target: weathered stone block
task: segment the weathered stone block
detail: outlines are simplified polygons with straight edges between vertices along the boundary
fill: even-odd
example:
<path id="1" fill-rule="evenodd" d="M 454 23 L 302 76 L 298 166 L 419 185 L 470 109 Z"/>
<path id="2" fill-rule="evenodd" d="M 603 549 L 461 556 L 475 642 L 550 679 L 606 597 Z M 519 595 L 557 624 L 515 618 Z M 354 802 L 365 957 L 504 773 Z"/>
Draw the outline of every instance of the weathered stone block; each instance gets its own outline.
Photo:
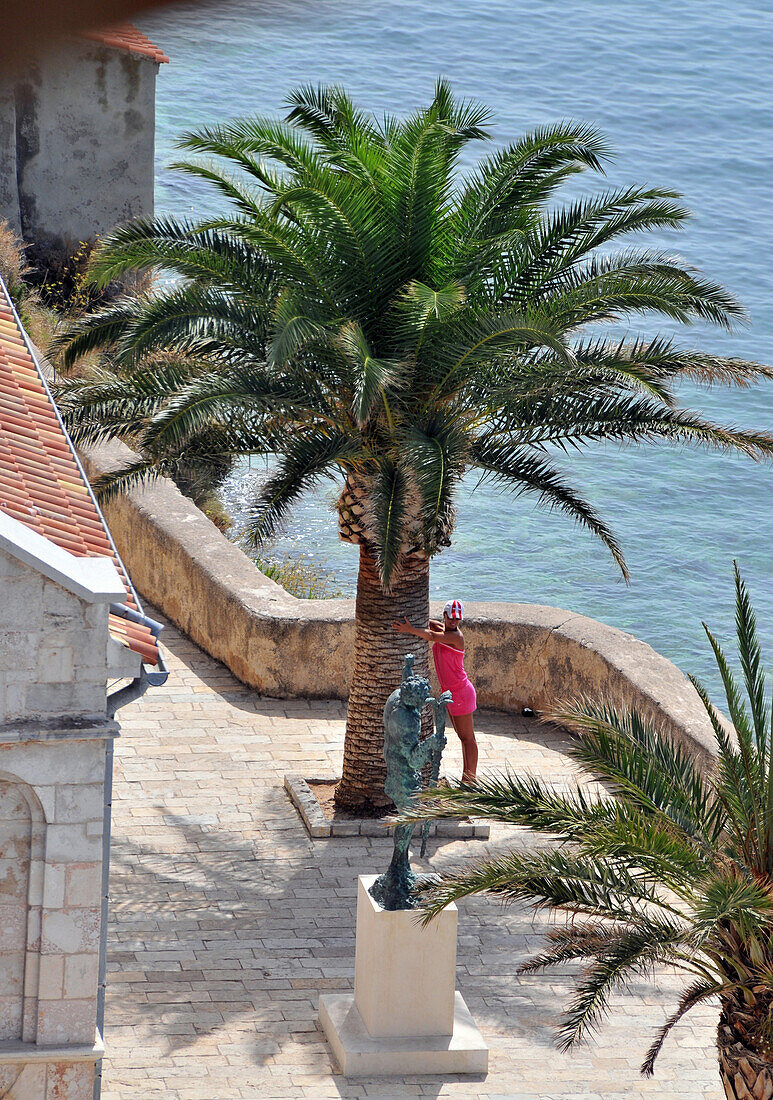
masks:
<path id="1" fill-rule="evenodd" d="M 56 823 L 83 822 L 102 819 L 104 803 L 103 789 L 102 784 L 74 784 L 62 783 L 57 786 L 56 793 Z"/>
<path id="2" fill-rule="evenodd" d="M 98 783 L 104 780 L 105 745 L 102 740 L 84 740 L 61 742 L 33 742 L 0 744 L 0 771 L 10 772 L 34 787 L 36 791 L 53 786 L 65 779 L 71 782 Z M 50 820 L 54 818 L 54 801 L 45 811 Z"/>
<path id="3" fill-rule="evenodd" d="M 11 630 L 30 630 L 41 629 L 43 625 L 42 601 L 43 595 L 43 578 L 27 569 L 23 575 L 15 577 L 7 577 L 3 579 L 3 598 L 0 607 L 0 629 Z"/>
<path id="4" fill-rule="evenodd" d="M 108 605 L 101 603 L 83 604 L 83 614 L 85 625 L 96 630 L 102 630 L 105 636 L 108 634 L 108 618 L 109 610 Z"/>
<path id="5" fill-rule="evenodd" d="M 75 681 L 60 683 L 30 683 L 27 688 L 25 702 L 27 717 L 49 717 L 65 715 L 103 714 L 106 708 L 106 689 L 104 683 L 92 684 Z"/>
<path id="6" fill-rule="evenodd" d="M 63 907 L 65 898 L 66 863 L 55 863 L 48 861 L 45 867 L 43 893 L 43 906 L 47 909 L 59 909 Z"/>
<path id="7" fill-rule="evenodd" d="M 102 890 L 102 867 L 100 862 L 95 861 L 90 863 L 74 864 L 67 869 L 66 902 L 67 906 L 91 906 L 96 907 L 100 901 Z"/>
<path id="8" fill-rule="evenodd" d="M 94 862 L 101 858 L 101 836 L 92 837 L 87 836 L 83 825 L 63 824 L 53 824 L 48 827 L 47 846 L 47 855 L 49 860 L 59 862 Z"/>
<path id="9" fill-rule="evenodd" d="M 20 1039 L 22 1028 L 23 999 L 17 995 L 10 996 L 0 996 L 0 1039 Z"/>
<path id="10" fill-rule="evenodd" d="M 53 645 L 47 640 L 40 648 L 37 661 L 38 679 L 44 683 L 60 683 L 67 682 L 72 679 L 74 671 L 74 652 L 71 647 L 65 646 Z"/>
<path id="11" fill-rule="evenodd" d="M 39 999 L 48 1001 L 61 999 L 63 994 L 65 955 L 40 955 Z"/>
<path id="12" fill-rule="evenodd" d="M 33 630 L 11 630 L 0 629 L 0 670 L 5 671 L 33 670 L 37 667 L 38 655 L 38 633 Z"/>
<path id="13" fill-rule="evenodd" d="M 88 606 L 77 596 L 47 578 L 44 582 L 43 599 L 43 611 L 71 618 L 76 621 L 82 619 L 85 610 Z M 104 605 L 101 606 L 104 614 Z"/>
<path id="14" fill-rule="evenodd" d="M 0 552 L 0 577 L 5 578 L 16 578 L 24 575 L 25 569 L 24 565 L 8 553 L 4 552 Z"/>
<path id="15" fill-rule="evenodd" d="M 92 998 L 80 1000 L 41 1001 L 39 1006 L 38 1029 L 37 1041 L 39 1045 L 50 1045 L 70 1043 L 93 1043 L 95 1034 L 95 1004 Z"/>
<path id="16" fill-rule="evenodd" d="M 46 1064 L 33 1064 L 25 1065 L 6 1095 L 8 1100 L 30 1100 L 33 1096 L 36 1100 L 46 1096 L 46 1081 L 48 1068 Z"/>
<path id="17" fill-rule="evenodd" d="M 44 953 L 68 955 L 82 953 L 94 952 L 98 951 L 100 914 L 98 907 L 57 911 L 44 911 L 42 922 L 41 949 Z"/>
<path id="18" fill-rule="evenodd" d="M 21 680 L 14 680 L 15 675 L 9 672 L 6 676 L 5 688 L 3 693 L 5 705 L 4 722 L 27 717 L 26 702 L 27 677 Z"/>
<path id="19" fill-rule="evenodd" d="M 64 998 L 69 999 L 90 999 L 96 997 L 98 977 L 98 953 L 69 956 L 64 959 Z"/>
<path id="20" fill-rule="evenodd" d="M 11 959 L 0 950 L 0 997 L 11 998 L 15 997 L 22 998 L 24 986 L 24 973 L 23 966 L 16 965 L 18 961 L 15 956 Z"/>

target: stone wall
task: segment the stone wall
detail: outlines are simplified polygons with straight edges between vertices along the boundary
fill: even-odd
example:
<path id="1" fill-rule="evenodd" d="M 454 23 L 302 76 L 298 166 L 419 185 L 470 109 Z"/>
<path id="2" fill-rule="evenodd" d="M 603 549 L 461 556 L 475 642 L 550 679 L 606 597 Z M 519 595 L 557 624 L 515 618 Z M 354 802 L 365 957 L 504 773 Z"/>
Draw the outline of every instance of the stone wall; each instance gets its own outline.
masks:
<path id="1" fill-rule="evenodd" d="M 112 729 L 47 730 L 20 740 L 7 730 L 0 732 L 0 909 L 3 934 L 0 949 L 0 1039 L 0 1095 L 20 1100 L 91 1099 L 95 1062 L 103 1050 L 95 1035 L 101 893 L 103 802 L 106 739 Z"/>
<path id="2" fill-rule="evenodd" d="M 118 728 L 106 715 L 109 601 L 126 593 L 111 559 L 76 557 L 0 511 L 0 1096 L 15 1100 L 92 1100 L 95 1066 L 104 1051 L 96 1029 L 102 913 L 103 838 L 108 747 Z"/>
<path id="3" fill-rule="evenodd" d="M 3 931 L 0 943 L 0 1040 L 22 1040 L 24 1028 L 24 978 L 27 949 L 27 922 L 31 853 L 31 830 L 32 826 L 30 806 L 18 784 L 0 780 L 0 925 Z"/>
<path id="4" fill-rule="evenodd" d="M 155 82 L 158 66 L 153 60 L 82 39 L 72 39 L 53 49 L 12 82 L 8 78 L 0 90 L 0 137 L 8 137 L 8 144 L 0 143 L 0 217 L 6 217 L 31 247 L 31 258 L 43 262 L 73 253 L 81 241 L 91 241 L 133 216 L 152 216 L 154 205 Z"/>
<path id="5" fill-rule="evenodd" d="M 21 235 L 21 226 L 18 195 L 18 183 L 16 173 L 16 120 L 14 85 L 8 80 L 0 80 L 0 218 L 5 219 L 16 234 Z"/>
<path id="6" fill-rule="evenodd" d="M 57 719 L 64 715 L 104 715 L 106 708 L 108 615 L 105 603 L 89 604 L 0 549 L 0 584 L 2 588 L 2 605 L 0 609 L 0 725 L 18 720 Z"/>
<path id="7" fill-rule="evenodd" d="M 168 480 L 163 479 L 110 503 L 105 510 L 115 542 L 138 590 L 165 613 L 202 648 L 229 667 L 244 682 L 269 695 L 346 698 L 352 657 L 354 604 L 352 600 L 298 601 L 267 578 Z M 584 694 L 622 698 L 660 720 L 705 761 L 712 759 L 714 738 L 696 693 L 683 673 L 650 647 L 629 634 L 566 610 L 527 604 L 467 603 L 465 630 L 468 652 L 467 667 L 476 685 L 480 705 L 517 712 L 524 703 L 541 710 L 553 700 Z M 126 460 L 131 452 L 115 442 L 85 456 L 87 472 L 92 478 Z"/>

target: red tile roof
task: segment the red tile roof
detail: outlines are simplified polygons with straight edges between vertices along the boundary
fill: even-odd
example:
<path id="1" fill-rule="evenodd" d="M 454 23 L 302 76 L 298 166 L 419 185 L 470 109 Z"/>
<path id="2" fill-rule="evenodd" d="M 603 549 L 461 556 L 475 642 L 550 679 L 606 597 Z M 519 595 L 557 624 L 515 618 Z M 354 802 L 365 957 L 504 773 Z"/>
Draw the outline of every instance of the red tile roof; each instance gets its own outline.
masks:
<path id="1" fill-rule="evenodd" d="M 81 32 L 84 37 L 109 47 L 126 51 L 147 57 L 158 63 L 168 63 L 169 59 L 160 48 L 129 22 L 124 22 L 97 30 Z"/>
<path id="2" fill-rule="evenodd" d="M 87 482 L 4 286 L 0 280 L 0 509 L 75 556 L 107 556 L 113 560 L 126 588 L 126 606 L 135 611 L 141 611 L 136 595 Z M 146 664 L 157 664 L 159 659 L 158 643 L 148 626 L 133 623 L 111 612 L 109 619 L 110 631 L 114 638 L 140 655 Z"/>

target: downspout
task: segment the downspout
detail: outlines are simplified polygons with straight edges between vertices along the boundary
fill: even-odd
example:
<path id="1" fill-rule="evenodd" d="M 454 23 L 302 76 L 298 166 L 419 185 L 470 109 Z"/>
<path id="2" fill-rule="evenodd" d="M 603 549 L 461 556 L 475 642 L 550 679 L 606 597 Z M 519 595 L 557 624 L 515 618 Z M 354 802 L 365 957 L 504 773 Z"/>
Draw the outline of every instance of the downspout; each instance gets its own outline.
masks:
<path id="1" fill-rule="evenodd" d="M 114 737 L 106 741 L 104 784 L 100 937 L 98 958 L 97 1027 L 100 1036 L 104 1037 L 107 961 L 107 931 L 109 912 L 109 886 L 114 758 Z M 150 686 L 159 686 L 167 681 L 169 673 L 159 645 L 157 670 L 150 670 L 143 662 L 139 675 L 126 686 L 107 696 L 107 715 L 112 718 L 120 708 L 140 698 Z M 146 625 L 158 640 L 164 625 L 123 605 L 111 605 L 110 611 L 141 625 Z M 102 1080 L 102 1059 L 95 1064 L 93 1100 L 100 1100 Z"/>

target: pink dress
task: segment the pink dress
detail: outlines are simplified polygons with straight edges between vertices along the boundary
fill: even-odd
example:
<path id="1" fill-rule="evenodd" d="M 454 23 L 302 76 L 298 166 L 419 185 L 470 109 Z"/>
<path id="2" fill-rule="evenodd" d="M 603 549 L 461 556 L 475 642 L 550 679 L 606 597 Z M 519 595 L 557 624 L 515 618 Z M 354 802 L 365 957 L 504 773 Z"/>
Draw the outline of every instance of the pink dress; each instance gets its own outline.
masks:
<path id="1" fill-rule="evenodd" d="M 464 651 L 437 642 L 432 645 L 433 659 L 441 691 L 451 690 L 453 701 L 447 708 L 450 715 L 466 715 L 475 712 L 477 703 L 475 688 L 468 678 L 463 665 Z"/>

